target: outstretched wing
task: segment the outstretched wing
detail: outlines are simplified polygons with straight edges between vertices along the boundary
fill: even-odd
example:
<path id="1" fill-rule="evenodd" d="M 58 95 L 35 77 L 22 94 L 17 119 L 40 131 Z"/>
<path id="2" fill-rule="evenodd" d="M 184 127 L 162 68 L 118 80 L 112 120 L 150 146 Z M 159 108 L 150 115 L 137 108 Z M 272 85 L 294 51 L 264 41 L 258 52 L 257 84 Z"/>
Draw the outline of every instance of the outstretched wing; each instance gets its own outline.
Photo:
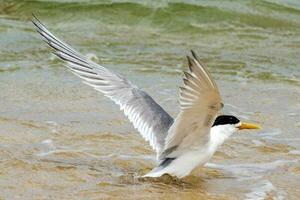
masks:
<path id="1" fill-rule="evenodd" d="M 165 143 L 165 148 L 163 153 L 160 157 L 162 159 L 167 156 L 171 157 L 183 153 L 186 149 L 194 147 L 193 145 L 197 146 L 201 143 L 203 145 L 209 140 L 209 132 L 217 113 L 222 107 L 221 99 L 219 91 L 215 82 L 206 68 L 199 60 L 194 52 L 192 51 L 193 58 L 187 56 L 189 67 L 189 72 L 184 72 L 184 76 L 183 80 L 184 84 L 180 89 L 180 106 L 181 110 L 168 132 Z"/>
<path id="2" fill-rule="evenodd" d="M 160 153 L 163 148 L 166 135 L 169 128 L 173 122 L 173 118 L 146 93 L 120 75 L 109 70 L 89 60 L 84 56 L 56 37 L 35 17 L 32 22 L 43 39 L 54 51 L 53 53 L 66 62 L 66 67 L 73 73 L 82 79 L 87 84 L 99 91 L 119 105 L 121 110 L 123 110 L 125 114 L 133 124 L 135 128 L 139 131 L 146 141 L 149 141 L 150 144 L 157 153 Z"/>

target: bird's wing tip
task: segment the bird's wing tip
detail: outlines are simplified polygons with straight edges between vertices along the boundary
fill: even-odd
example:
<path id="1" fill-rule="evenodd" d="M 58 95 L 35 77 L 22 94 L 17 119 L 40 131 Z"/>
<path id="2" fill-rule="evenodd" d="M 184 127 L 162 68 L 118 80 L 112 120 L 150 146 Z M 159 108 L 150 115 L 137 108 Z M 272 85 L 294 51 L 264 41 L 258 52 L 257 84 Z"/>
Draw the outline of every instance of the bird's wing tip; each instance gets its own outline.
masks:
<path id="1" fill-rule="evenodd" d="M 40 22 L 36 15 L 33 13 L 32 12 L 32 17 L 31 21 L 34 23 L 35 22 Z"/>

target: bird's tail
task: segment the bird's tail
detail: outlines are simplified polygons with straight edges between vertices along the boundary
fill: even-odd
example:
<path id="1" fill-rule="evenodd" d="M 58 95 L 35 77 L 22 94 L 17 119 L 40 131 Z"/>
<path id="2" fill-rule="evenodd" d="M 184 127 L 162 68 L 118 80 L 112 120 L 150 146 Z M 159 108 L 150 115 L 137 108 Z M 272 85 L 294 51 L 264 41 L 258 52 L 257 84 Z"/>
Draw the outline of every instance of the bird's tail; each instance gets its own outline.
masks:
<path id="1" fill-rule="evenodd" d="M 163 175 L 164 173 L 165 175 L 164 168 L 160 166 L 158 167 L 153 168 L 153 169 L 149 172 L 143 176 L 141 177 L 159 177 Z"/>
<path id="2" fill-rule="evenodd" d="M 150 172 L 143 176 L 144 177 L 159 177 L 167 173 L 167 169 L 166 168 L 171 164 L 174 159 L 175 161 L 175 158 L 165 158 L 160 164 L 158 167 L 156 167 L 150 171 Z"/>

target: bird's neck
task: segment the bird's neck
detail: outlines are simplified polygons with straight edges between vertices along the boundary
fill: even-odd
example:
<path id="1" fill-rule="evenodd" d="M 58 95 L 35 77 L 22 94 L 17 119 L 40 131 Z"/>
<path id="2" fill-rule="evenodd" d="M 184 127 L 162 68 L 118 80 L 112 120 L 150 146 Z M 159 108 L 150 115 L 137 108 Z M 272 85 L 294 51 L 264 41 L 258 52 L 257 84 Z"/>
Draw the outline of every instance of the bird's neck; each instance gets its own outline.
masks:
<path id="1" fill-rule="evenodd" d="M 231 127 L 217 126 L 213 126 L 210 131 L 210 148 L 212 151 L 216 151 L 218 147 L 222 145 L 225 141 L 228 138 L 233 134 L 235 130 L 234 131 Z"/>

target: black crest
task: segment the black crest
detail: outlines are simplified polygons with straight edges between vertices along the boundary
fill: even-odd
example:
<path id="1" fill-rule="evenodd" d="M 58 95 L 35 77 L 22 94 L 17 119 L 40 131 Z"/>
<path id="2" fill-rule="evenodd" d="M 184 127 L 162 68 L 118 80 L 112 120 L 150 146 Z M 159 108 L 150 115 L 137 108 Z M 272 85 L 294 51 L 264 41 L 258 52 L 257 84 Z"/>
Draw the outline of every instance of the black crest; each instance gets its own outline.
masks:
<path id="1" fill-rule="evenodd" d="M 234 116 L 228 115 L 221 115 L 219 116 L 215 119 L 215 120 L 214 124 L 212 126 L 222 125 L 229 124 L 236 124 L 240 122 L 241 121 Z"/>

